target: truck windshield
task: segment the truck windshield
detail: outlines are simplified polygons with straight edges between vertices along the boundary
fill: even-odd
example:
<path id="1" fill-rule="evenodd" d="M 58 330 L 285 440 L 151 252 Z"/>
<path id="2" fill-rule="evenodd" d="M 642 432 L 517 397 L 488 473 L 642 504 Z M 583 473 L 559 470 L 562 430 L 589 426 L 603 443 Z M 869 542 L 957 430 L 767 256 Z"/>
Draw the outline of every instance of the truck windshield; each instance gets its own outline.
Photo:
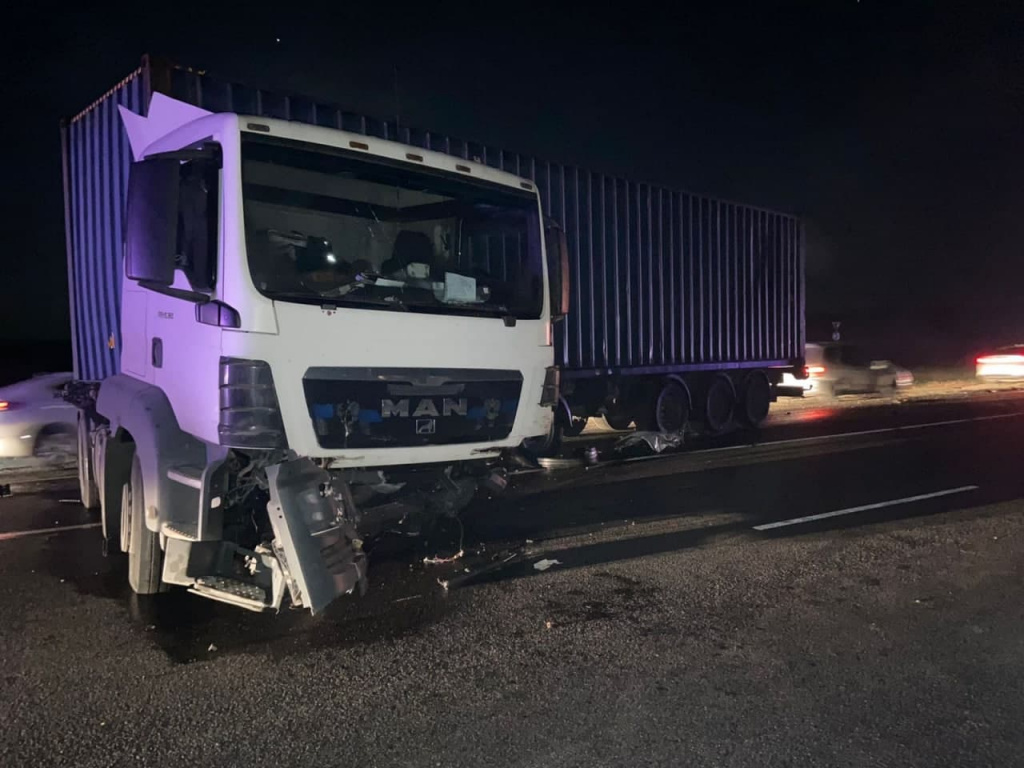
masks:
<path id="1" fill-rule="evenodd" d="M 543 280 L 538 204 L 533 195 L 439 172 L 433 173 L 386 161 L 376 162 L 298 143 L 246 137 L 243 143 L 243 182 L 246 240 L 250 272 L 257 290 L 276 300 L 430 312 L 510 316 L 526 319 L 539 318 L 542 310 Z"/>

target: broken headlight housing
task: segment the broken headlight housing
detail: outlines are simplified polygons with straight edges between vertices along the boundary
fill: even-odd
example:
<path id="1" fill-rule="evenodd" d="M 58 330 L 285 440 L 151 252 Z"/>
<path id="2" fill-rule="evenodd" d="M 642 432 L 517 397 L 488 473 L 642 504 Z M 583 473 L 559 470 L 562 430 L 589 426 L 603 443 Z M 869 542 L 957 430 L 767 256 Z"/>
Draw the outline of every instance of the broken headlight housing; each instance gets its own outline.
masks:
<path id="1" fill-rule="evenodd" d="M 271 369 L 265 361 L 221 357 L 220 364 L 219 400 L 220 410 L 218 430 L 220 444 L 224 446 L 255 449 L 278 449 L 288 447 Z"/>

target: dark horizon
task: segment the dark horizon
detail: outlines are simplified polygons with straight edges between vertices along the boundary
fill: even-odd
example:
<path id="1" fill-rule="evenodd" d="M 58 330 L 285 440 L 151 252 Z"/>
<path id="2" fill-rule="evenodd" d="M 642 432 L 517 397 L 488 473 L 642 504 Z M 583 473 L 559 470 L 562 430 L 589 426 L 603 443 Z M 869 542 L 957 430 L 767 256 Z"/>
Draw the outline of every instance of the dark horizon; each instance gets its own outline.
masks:
<path id="1" fill-rule="evenodd" d="M 8 73 L 17 154 L 9 159 L 10 177 L 23 180 L 4 189 L 13 240 L 0 295 L 2 337 L 67 339 L 68 331 L 58 121 L 80 110 L 131 71 L 146 51 L 248 83 L 306 94 L 386 118 L 399 111 L 403 122 L 605 172 L 803 215 L 807 231 L 808 315 L 872 320 L 882 312 L 904 333 L 903 347 L 930 328 L 948 339 L 1024 335 L 1024 313 L 1017 308 L 1017 287 L 1024 279 L 1020 250 L 1024 226 L 1018 215 L 1024 160 L 1014 152 L 1024 90 L 1020 13 L 1007 4 L 973 10 L 916 3 L 851 2 L 822 7 L 810 4 L 683 8 L 657 16 L 573 17 L 552 10 L 521 26 L 473 15 L 413 19 L 385 26 L 374 13 L 353 8 L 283 20 L 211 11 L 200 25 L 182 18 L 152 22 L 136 13 L 79 13 L 41 20 L 19 11 L 49 46 L 25 54 Z M 65 51 L 59 61 L 46 53 L 55 47 Z"/>

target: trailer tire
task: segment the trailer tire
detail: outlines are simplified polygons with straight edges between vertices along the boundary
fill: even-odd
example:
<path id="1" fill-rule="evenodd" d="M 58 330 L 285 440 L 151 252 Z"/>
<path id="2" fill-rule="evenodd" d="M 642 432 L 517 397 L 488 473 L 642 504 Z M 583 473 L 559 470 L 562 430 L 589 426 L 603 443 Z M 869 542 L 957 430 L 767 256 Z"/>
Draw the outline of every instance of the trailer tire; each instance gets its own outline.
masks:
<path id="1" fill-rule="evenodd" d="M 740 414 L 743 421 L 747 426 L 756 427 L 767 417 L 771 403 L 771 384 L 767 376 L 763 371 L 758 370 L 750 373 L 744 380 Z"/>
<path id="2" fill-rule="evenodd" d="M 724 432 L 731 424 L 735 410 L 736 398 L 733 386 L 728 377 L 722 374 L 717 374 L 711 381 L 708 387 L 704 404 L 704 421 L 707 431 L 712 434 Z"/>
<path id="3" fill-rule="evenodd" d="M 81 411 L 78 415 L 77 434 L 77 465 L 81 504 L 88 510 L 95 510 L 100 508 L 100 498 L 93 465 L 91 447 L 89 443 L 89 424 L 88 417 Z"/>
<path id="4" fill-rule="evenodd" d="M 142 468 L 140 460 L 137 454 L 133 456 L 130 480 L 124 485 L 122 501 L 122 541 L 126 540 L 124 531 L 128 532 L 127 540 L 128 548 L 128 577 L 130 586 L 135 593 L 144 595 L 158 593 L 161 589 L 162 555 L 158 534 L 148 529 L 145 519 L 145 501 Z"/>

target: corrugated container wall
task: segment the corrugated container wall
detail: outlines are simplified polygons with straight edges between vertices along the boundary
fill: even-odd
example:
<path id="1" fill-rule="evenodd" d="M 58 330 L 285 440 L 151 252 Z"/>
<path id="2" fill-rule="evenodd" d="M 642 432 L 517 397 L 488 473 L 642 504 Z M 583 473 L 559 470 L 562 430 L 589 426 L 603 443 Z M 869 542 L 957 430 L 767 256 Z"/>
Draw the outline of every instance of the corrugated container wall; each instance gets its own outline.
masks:
<path id="1" fill-rule="evenodd" d="M 65 214 L 74 374 L 81 380 L 98 381 L 119 371 L 120 329 L 120 297 L 122 277 L 123 225 L 127 179 L 131 157 L 130 146 L 116 106 L 123 105 L 135 112 L 142 112 L 148 104 L 147 72 L 141 67 L 81 113 L 62 126 Z"/>
<path id="2" fill-rule="evenodd" d="M 570 317 L 557 327 L 557 361 L 578 376 L 627 369 L 635 373 L 683 367 L 714 368 L 753 363 L 787 365 L 803 357 L 804 280 L 802 231 L 799 220 L 793 216 L 616 178 L 357 114 L 302 97 L 264 91 L 147 59 L 139 70 L 65 127 L 65 159 L 69 260 L 76 376 L 93 381 L 118 371 L 120 263 L 125 184 L 130 154 L 116 107 L 117 103 L 143 113 L 151 88 L 213 112 L 224 111 L 298 121 L 401 142 L 476 161 L 535 181 L 546 213 L 565 228 L 570 251 L 572 286 Z"/>

